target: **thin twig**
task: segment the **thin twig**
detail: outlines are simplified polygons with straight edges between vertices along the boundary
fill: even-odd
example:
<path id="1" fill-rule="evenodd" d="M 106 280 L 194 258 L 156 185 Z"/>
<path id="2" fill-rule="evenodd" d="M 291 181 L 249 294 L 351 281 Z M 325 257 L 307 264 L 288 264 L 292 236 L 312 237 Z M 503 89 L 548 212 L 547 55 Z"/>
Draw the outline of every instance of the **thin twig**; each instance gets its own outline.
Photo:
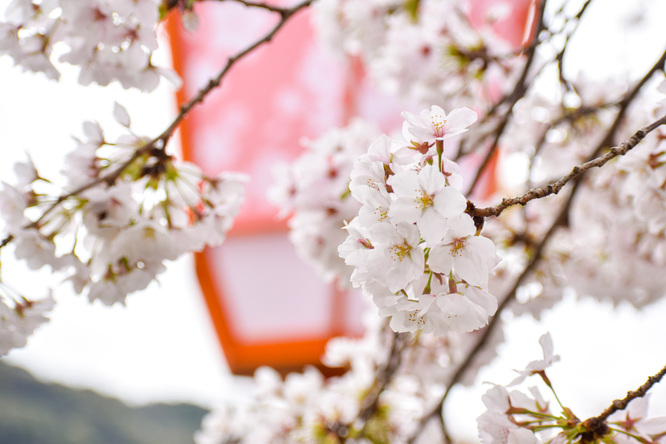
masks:
<path id="1" fill-rule="evenodd" d="M 172 123 L 157 139 L 163 141 L 166 146 L 166 143 L 180 123 L 194 106 L 202 102 L 211 90 L 219 86 L 227 73 L 235 63 L 260 46 L 271 41 L 274 36 L 282 27 L 294 14 L 310 5 L 315 0 L 306 0 L 289 9 L 281 9 L 277 10 L 281 16 L 280 21 L 265 36 L 235 55 L 229 58 L 226 64 L 217 76 L 209 81 L 207 85 L 203 88 L 188 102 L 180 107 L 180 111 L 178 115 Z"/>
<path id="2" fill-rule="evenodd" d="M 529 46 L 526 62 L 520 77 L 516 83 L 512 92 L 506 98 L 509 104 L 501 120 L 494 130 L 495 136 L 492 144 L 480 166 L 466 194 L 469 196 L 474 190 L 486 168 L 493 156 L 499 145 L 499 141 L 503 134 L 505 129 L 509 122 L 512 115 L 512 109 L 520 99 L 524 96 L 527 91 L 528 87 L 526 83 L 530 69 L 535 59 L 537 44 Z M 540 2 L 537 20 L 538 20 L 533 39 L 534 43 L 538 42 L 539 36 L 544 27 L 544 13 L 547 0 L 541 0 Z"/>
<path id="3" fill-rule="evenodd" d="M 619 109 L 613 122 L 602 139 L 599 142 L 589 157 L 586 163 L 594 161 L 606 147 L 612 146 L 615 135 L 620 125 L 629 106 L 637 96 L 642 88 L 657 71 L 663 70 L 666 63 L 666 51 L 664 51 L 658 60 L 639 81 L 624 97 L 619 103 Z M 506 207 L 517 204 L 521 204 L 520 199 L 533 192 L 538 194 L 549 190 L 547 189 L 556 183 L 552 183 L 543 187 L 535 188 L 529 191 L 525 195 L 509 199 L 503 199 L 501 203 L 495 207 L 479 209 L 475 209 L 473 204 L 469 203 L 467 212 L 478 219 L 486 217 L 499 215 Z M 662 118 L 647 127 L 640 130 L 632 137 L 656 124 L 664 118 Z M 579 182 L 577 178 L 572 193 L 575 193 Z M 579 172 L 567 181 L 580 176 L 583 172 Z M 493 208 L 500 207 L 499 212 L 493 213 Z M 650 129 L 650 131 L 664 123 L 663 122 Z M 507 201 L 512 201 L 509 205 L 503 206 Z M 574 173 L 579 166 L 574 168 L 570 174 Z M 534 198 L 529 198 L 523 205 Z M 552 193 L 548 193 L 540 197 L 544 197 Z M 614 148 L 619 149 L 622 145 Z M 594 166 L 596 165 L 591 165 L 588 169 Z M 617 157 L 617 154 L 611 157 Z M 645 137 L 644 134 L 641 139 Z"/>
<path id="4" fill-rule="evenodd" d="M 289 10 L 291 8 L 286 8 L 274 6 L 265 3 L 259 2 L 255 2 L 244 0 L 218 0 L 222 2 L 227 1 L 232 1 L 243 4 L 244 6 L 249 7 L 263 9 L 273 12 L 278 13 L 282 15 L 284 12 Z"/>
<path id="5" fill-rule="evenodd" d="M 597 167 L 601 167 L 613 158 L 624 155 L 633 148 L 651 132 L 658 127 L 666 123 L 666 115 L 651 124 L 637 131 L 627 140 L 623 142 L 618 146 L 612 148 L 604 155 L 574 167 L 568 174 L 556 181 L 544 186 L 532 188 L 531 190 L 521 196 L 502 199 L 501 203 L 493 207 L 481 208 L 472 208 L 467 212 L 474 217 L 484 217 L 498 216 L 507 208 L 514 205 L 525 205 L 532 200 L 545 197 L 549 195 L 556 194 L 570 181 L 580 176 L 588 170 Z"/>
<path id="6" fill-rule="evenodd" d="M 555 58 L 557 62 L 558 66 L 558 75 L 560 83 L 562 84 L 569 90 L 571 89 L 571 85 L 569 81 L 564 77 L 564 57 L 569 44 L 570 39 L 572 38 L 579 26 L 582 17 L 589 6 L 592 0 L 587 0 L 576 15 L 568 20 L 576 20 L 573 28 L 570 32 L 566 34 L 565 41 L 562 48 L 558 53 Z"/>
<path id="7" fill-rule="evenodd" d="M 666 366 L 656 374 L 649 377 L 645 383 L 635 390 L 627 392 L 627 395 L 621 400 L 615 399 L 608 408 L 603 411 L 600 415 L 596 417 L 599 420 L 604 421 L 612 414 L 617 411 L 624 410 L 632 400 L 643 396 L 657 383 L 666 375 Z"/>
<path id="8" fill-rule="evenodd" d="M 365 436 L 369 420 L 375 413 L 379 406 L 379 400 L 381 395 L 392 380 L 399 367 L 402 360 L 402 354 L 407 342 L 407 335 L 404 333 L 393 333 L 390 353 L 388 358 L 384 365 L 377 369 L 377 374 L 374 381 L 367 394 L 362 401 L 360 410 L 355 421 L 361 423 L 362 427 L 360 431 L 360 437 Z M 342 431 L 347 431 L 352 424 L 341 428 Z M 345 439 L 345 436 L 340 437 Z"/>
<path id="9" fill-rule="evenodd" d="M 581 423 L 581 431 L 577 438 L 580 438 L 580 442 L 598 442 L 611 431 L 606 421 L 609 416 L 617 411 L 624 410 L 629 404 L 634 399 L 645 396 L 652 386 L 659 382 L 666 373 L 666 366 L 653 376 L 650 376 L 646 382 L 635 391 L 629 391 L 623 400 L 617 399 L 613 401 L 611 405 L 598 416 L 589 418 Z"/>

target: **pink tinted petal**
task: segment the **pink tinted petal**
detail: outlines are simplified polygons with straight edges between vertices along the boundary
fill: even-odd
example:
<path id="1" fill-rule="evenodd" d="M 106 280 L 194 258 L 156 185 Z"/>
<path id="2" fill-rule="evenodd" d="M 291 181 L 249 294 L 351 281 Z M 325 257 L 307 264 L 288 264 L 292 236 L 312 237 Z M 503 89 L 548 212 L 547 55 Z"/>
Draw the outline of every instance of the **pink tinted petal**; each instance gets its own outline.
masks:
<path id="1" fill-rule="evenodd" d="M 397 223 L 403 222 L 412 223 L 416 222 L 421 216 L 422 210 L 413 199 L 402 198 L 395 201 L 390 204 L 389 210 L 388 214 L 392 222 Z"/>
<path id="2" fill-rule="evenodd" d="M 485 262 L 487 267 L 491 268 L 495 266 L 499 261 L 496 255 L 494 243 L 488 238 L 481 236 L 469 236 L 466 241 L 468 246 L 476 255 L 481 257 Z"/>
<path id="3" fill-rule="evenodd" d="M 420 141 L 425 142 L 433 142 L 435 138 L 434 130 L 430 128 L 418 127 L 412 127 L 408 130 L 412 135 Z"/>
<path id="4" fill-rule="evenodd" d="M 453 258 L 451 254 L 451 247 L 444 245 L 437 245 L 431 249 L 428 261 L 428 263 L 432 271 L 439 273 L 448 274 L 452 270 L 453 266 Z"/>
<path id="5" fill-rule="evenodd" d="M 439 307 L 446 316 L 448 323 L 453 330 L 463 332 L 467 332 L 475 330 L 481 327 L 487 323 L 488 313 L 463 295 L 455 293 L 437 297 L 437 302 Z"/>
<path id="6" fill-rule="evenodd" d="M 431 208 L 425 210 L 417 221 L 417 225 L 421 233 L 421 237 L 427 242 L 432 245 L 440 242 L 446 233 L 447 229 L 445 219 Z"/>
<path id="7" fill-rule="evenodd" d="M 439 171 L 437 167 L 432 165 L 425 165 L 418 174 L 418 182 L 421 189 L 425 191 L 427 195 L 432 195 L 441 191 L 446 187 L 446 180 L 443 174 Z"/>
<path id="8" fill-rule="evenodd" d="M 386 134 L 382 134 L 379 138 L 372 143 L 368 149 L 368 155 L 371 159 L 376 161 L 380 161 L 384 164 L 389 164 L 390 153 L 391 149 L 391 142 L 390 138 Z"/>
<path id="9" fill-rule="evenodd" d="M 467 108 L 458 108 L 451 111 L 447 118 L 446 127 L 446 136 L 452 136 L 467 131 L 467 127 L 477 121 L 477 114 L 473 111 Z"/>
<path id="10" fill-rule="evenodd" d="M 393 191 L 397 197 L 412 197 L 416 195 L 417 190 L 420 190 L 418 175 L 414 170 L 401 172 L 388 178 L 387 183 L 392 186 Z"/>
<path id="11" fill-rule="evenodd" d="M 463 194 L 455 188 L 448 186 L 443 189 L 434 196 L 433 200 L 434 206 L 437 212 L 444 217 L 449 218 L 461 215 L 463 214 L 467 206 L 467 201 Z"/>
<path id="12" fill-rule="evenodd" d="M 547 360 L 553 357 L 553 352 L 554 348 L 552 339 L 549 332 L 541 336 L 539 342 L 543 350 L 544 358 Z"/>
<path id="13" fill-rule="evenodd" d="M 509 435 L 507 440 L 507 444 L 535 444 L 538 442 L 536 436 L 529 430 L 522 428 L 517 428 L 509 432 Z"/>
<path id="14" fill-rule="evenodd" d="M 472 219 L 468 214 L 463 213 L 447 219 L 447 224 L 449 228 L 449 232 L 446 238 L 450 238 L 449 243 L 455 239 L 460 239 L 472 236 L 476 233 L 476 229 L 474 223 Z"/>
<path id="15" fill-rule="evenodd" d="M 423 123 L 423 118 L 416 115 L 410 112 L 401 112 L 401 117 L 409 124 L 413 126 L 421 126 Z"/>
<path id="16" fill-rule="evenodd" d="M 474 287 L 468 287 L 464 292 L 467 297 L 477 306 L 481 308 L 486 314 L 486 319 L 490 316 L 494 315 L 498 308 L 497 299 L 495 296 L 484 290 Z"/>
<path id="17" fill-rule="evenodd" d="M 454 258 L 454 269 L 455 273 L 468 283 L 475 286 L 485 286 L 488 282 L 488 271 L 487 266 L 481 258 L 467 251 L 467 247 L 460 253 L 459 251 L 460 256 Z"/>
<path id="18" fill-rule="evenodd" d="M 640 425 L 639 430 L 643 433 L 652 436 L 660 435 L 666 433 L 666 417 L 662 416 L 662 417 L 649 418 L 642 421 L 640 421 Z"/>

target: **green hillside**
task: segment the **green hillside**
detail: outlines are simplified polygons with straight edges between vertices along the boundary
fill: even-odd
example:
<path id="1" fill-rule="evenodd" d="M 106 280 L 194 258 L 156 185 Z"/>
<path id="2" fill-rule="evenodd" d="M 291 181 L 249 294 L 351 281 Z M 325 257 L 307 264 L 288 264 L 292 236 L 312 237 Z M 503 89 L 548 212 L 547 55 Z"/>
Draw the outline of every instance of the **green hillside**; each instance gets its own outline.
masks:
<path id="1" fill-rule="evenodd" d="M 193 434 L 199 427 L 206 410 L 196 406 L 187 404 L 171 405 L 159 404 L 138 408 L 131 408 L 118 400 L 102 396 L 89 390 L 75 390 L 61 385 L 40 383 L 24 370 L 0 362 L 0 444 L 180 444 L 193 443 Z"/>

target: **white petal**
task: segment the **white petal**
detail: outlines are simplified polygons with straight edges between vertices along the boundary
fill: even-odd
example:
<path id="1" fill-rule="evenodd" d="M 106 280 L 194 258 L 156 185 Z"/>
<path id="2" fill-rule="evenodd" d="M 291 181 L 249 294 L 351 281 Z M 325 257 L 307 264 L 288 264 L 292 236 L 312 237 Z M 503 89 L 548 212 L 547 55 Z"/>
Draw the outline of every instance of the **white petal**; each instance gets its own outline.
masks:
<path id="1" fill-rule="evenodd" d="M 439 273 L 447 274 L 452 270 L 453 264 L 453 259 L 450 247 L 442 245 L 439 245 L 432 248 L 429 256 L 428 263 L 432 271 Z"/>
<path id="2" fill-rule="evenodd" d="M 441 215 L 446 218 L 451 218 L 457 216 L 463 215 L 467 205 L 467 201 L 463 194 L 455 188 L 448 186 L 443 189 L 433 197 L 433 202 L 435 210 Z"/>
<path id="3" fill-rule="evenodd" d="M 124 126 L 128 128 L 130 127 L 130 118 L 128 113 L 126 109 L 121 105 L 117 102 L 114 102 L 114 116 L 117 122 Z"/>
<path id="4" fill-rule="evenodd" d="M 480 258 L 474 254 L 468 251 L 465 247 L 458 257 L 454 257 L 454 272 L 471 285 L 478 286 L 486 286 L 488 282 L 488 271 L 486 263 Z"/>
<path id="5" fill-rule="evenodd" d="M 428 208 L 423 212 L 421 216 L 417 221 L 417 225 L 420 231 L 422 237 L 428 244 L 433 245 L 439 243 L 446 234 L 447 230 L 446 220 L 432 208 Z"/>
<path id="6" fill-rule="evenodd" d="M 446 129 L 446 136 L 453 136 L 461 133 L 467 131 L 467 127 L 477 121 L 477 114 L 469 108 L 458 108 L 451 111 L 451 113 L 447 116 Z"/>

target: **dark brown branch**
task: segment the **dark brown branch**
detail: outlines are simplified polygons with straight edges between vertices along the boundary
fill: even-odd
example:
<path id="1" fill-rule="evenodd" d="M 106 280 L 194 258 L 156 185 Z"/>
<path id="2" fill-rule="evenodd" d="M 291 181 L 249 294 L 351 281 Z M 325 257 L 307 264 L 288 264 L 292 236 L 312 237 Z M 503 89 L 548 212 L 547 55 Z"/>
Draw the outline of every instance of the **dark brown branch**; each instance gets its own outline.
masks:
<path id="1" fill-rule="evenodd" d="M 501 203 L 493 207 L 481 208 L 472 208 L 468 213 L 474 217 L 484 217 L 498 216 L 507 208 L 514 205 L 525 205 L 532 200 L 545 197 L 549 195 L 556 194 L 570 181 L 580 176 L 588 170 L 595 167 L 601 167 L 613 158 L 624 155 L 633 148 L 651 132 L 658 127 L 666 123 L 666 116 L 663 117 L 649 125 L 639 130 L 627 140 L 622 143 L 618 146 L 612 148 L 604 155 L 574 167 L 571 172 L 560 179 L 547 185 L 534 188 L 521 196 L 503 199 Z"/>
<path id="2" fill-rule="evenodd" d="M 604 136 L 599 142 L 588 159 L 588 162 L 594 161 L 596 157 L 600 155 L 604 148 L 612 145 L 616 133 L 620 125 L 629 106 L 644 86 L 656 71 L 663 70 L 666 63 L 666 50 L 659 59 L 634 87 L 624 97 L 619 104 L 619 109 L 615 119 Z M 523 205 L 534 198 L 529 199 L 521 204 L 520 199 L 526 195 L 510 199 L 505 199 L 496 207 L 501 207 L 508 200 L 519 199 L 502 208 L 494 215 L 492 207 L 480 209 L 475 209 L 473 205 L 468 205 L 468 213 L 474 217 L 480 218 L 499 215 L 506 207 L 517 204 Z M 571 193 L 575 193 L 578 182 L 577 178 L 583 173 L 578 173 L 573 177 L 577 181 Z M 527 194 L 534 192 L 538 194 L 544 191 L 535 191 L 542 187 L 529 190 Z M 662 118 L 642 130 L 650 127 L 663 119 Z M 664 122 L 662 122 L 649 130 L 651 131 Z M 553 183 L 545 186 L 546 189 L 555 184 Z M 574 172 L 579 166 L 574 168 L 570 174 Z M 554 193 L 543 194 L 543 197 Z M 487 210 L 488 214 L 484 215 Z M 641 139 L 646 136 L 644 134 Z"/>
<path id="3" fill-rule="evenodd" d="M 402 351 L 404 347 L 406 338 L 406 334 L 402 333 L 395 333 L 393 337 L 390 355 L 387 361 L 383 367 L 379 369 L 378 374 L 368 394 L 363 401 L 357 418 L 366 425 L 368 420 L 376 410 L 378 406 L 379 397 L 388 384 L 399 367 L 401 361 Z"/>
<path id="4" fill-rule="evenodd" d="M 617 399 L 613 401 L 611 405 L 607 408 L 598 416 L 595 419 L 599 421 L 605 421 L 613 412 L 624 410 L 632 400 L 646 395 L 648 391 L 666 375 L 666 366 L 657 373 L 656 375 L 650 376 L 644 384 L 640 386 L 637 390 L 629 391 L 625 397 L 621 400 Z M 586 422 L 591 420 L 588 419 Z"/>
<path id="5" fill-rule="evenodd" d="M 617 411 L 624 410 L 629 404 L 634 399 L 645 396 L 652 386 L 660 381 L 666 372 L 666 366 L 653 376 L 650 376 L 646 382 L 635 391 L 629 391 L 625 397 L 621 400 L 617 399 L 613 401 L 611 405 L 598 416 L 589 418 L 580 424 L 580 431 L 577 437 L 580 443 L 599 442 L 612 431 L 606 421 L 609 416 Z M 648 442 L 641 439 L 640 442 Z"/>
<path id="6" fill-rule="evenodd" d="M 14 240 L 14 236 L 12 235 L 7 235 L 0 243 L 0 249 L 4 247 Z"/>

